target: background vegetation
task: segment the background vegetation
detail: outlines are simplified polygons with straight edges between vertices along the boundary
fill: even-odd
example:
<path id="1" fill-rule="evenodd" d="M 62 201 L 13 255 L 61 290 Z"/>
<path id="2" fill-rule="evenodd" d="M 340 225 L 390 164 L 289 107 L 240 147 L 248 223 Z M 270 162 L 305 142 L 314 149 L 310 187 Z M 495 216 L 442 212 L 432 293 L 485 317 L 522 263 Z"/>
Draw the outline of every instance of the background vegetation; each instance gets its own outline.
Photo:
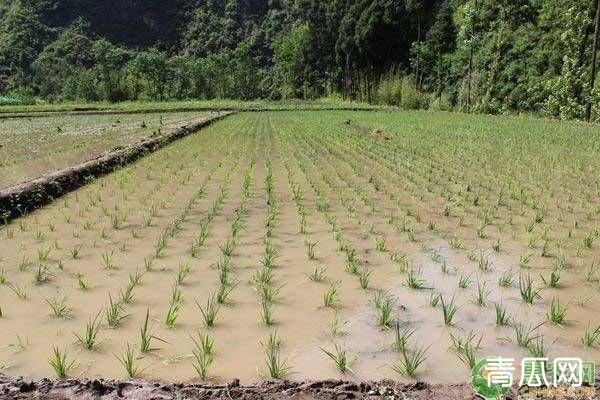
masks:
<path id="1" fill-rule="evenodd" d="M 0 104 L 21 104 L 40 99 L 53 102 L 76 101 L 176 100 L 225 98 L 234 99 L 313 99 L 327 96 L 413 108 L 448 109 L 491 113 L 532 112 L 567 119 L 584 118 L 588 101 L 592 98 L 594 119 L 600 115 L 600 95 L 592 89 L 590 76 L 596 0 L 174 0 L 166 2 L 157 0 L 0 0 Z"/>

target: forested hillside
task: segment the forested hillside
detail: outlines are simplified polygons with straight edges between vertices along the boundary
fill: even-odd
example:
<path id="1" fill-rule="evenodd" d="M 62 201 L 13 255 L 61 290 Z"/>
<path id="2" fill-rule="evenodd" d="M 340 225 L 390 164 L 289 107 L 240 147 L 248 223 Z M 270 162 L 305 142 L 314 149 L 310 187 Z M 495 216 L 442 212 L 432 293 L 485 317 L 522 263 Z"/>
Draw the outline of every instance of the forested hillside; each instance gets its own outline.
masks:
<path id="1" fill-rule="evenodd" d="M 587 101 L 594 96 L 593 115 L 598 116 L 599 96 L 590 89 L 596 0 L 167 0 L 0 0 L 0 93 L 6 100 L 39 98 L 52 101 L 77 100 L 81 101 L 154 99 L 232 98 L 247 99 L 315 98 L 329 95 L 414 108 L 454 109 L 494 113 L 511 112 L 535 112 L 566 119 L 585 118 Z"/>

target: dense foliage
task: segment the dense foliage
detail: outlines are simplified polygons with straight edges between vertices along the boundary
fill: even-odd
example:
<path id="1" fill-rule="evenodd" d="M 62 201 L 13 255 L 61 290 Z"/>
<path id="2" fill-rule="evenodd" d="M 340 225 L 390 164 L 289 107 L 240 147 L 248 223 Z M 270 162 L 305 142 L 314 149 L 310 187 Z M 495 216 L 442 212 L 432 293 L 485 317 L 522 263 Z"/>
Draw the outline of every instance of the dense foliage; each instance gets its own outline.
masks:
<path id="1" fill-rule="evenodd" d="M 595 6 L 595 0 L 174 0 L 166 2 L 157 0 L 0 0 L 0 98 L 41 98 L 52 101 L 100 101 L 228 98 L 249 99 L 313 98 L 338 94 L 347 98 L 419 108 L 457 109 L 496 113 L 521 111 L 538 112 L 567 119 L 583 118 L 587 101 L 595 95 L 594 116 L 598 115 L 599 96 L 589 88 Z"/>

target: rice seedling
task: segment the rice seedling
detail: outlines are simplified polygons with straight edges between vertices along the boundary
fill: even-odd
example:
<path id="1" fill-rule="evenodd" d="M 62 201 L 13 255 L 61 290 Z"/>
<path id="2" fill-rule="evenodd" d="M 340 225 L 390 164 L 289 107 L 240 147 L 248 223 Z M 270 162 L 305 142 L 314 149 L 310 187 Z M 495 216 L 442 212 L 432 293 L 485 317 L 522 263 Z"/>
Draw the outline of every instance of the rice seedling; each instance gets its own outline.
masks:
<path id="1" fill-rule="evenodd" d="M 506 271 L 502 273 L 498 279 L 498 285 L 501 287 L 511 287 L 514 281 L 514 276 L 512 272 L 510 271 Z"/>
<path id="2" fill-rule="evenodd" d="M 374 305 L 377 312 L 377 317 L 378 325 L 383 328 L 386 329 L 390 327 L 393 321 L 392 312 L 393 312 L 394 300 L 388 295 L 379 292 L 371 300 L 372 304 Z"/>
<path id="3" fill-rule="evenodd" d="M 595 346 L 600 338 L 600 326 L 599 326 L 592 330 L 589 323 L 588 324 L 584 333 L 584 335 L 581 339 L 582 343 L 587 347 L 591 347 Z"/>
<path id="4" fill-rule="evenodd" d="M 325 279 L 325 275 L 327 270 L 327 266 L 315 266 L 313 272 L 309 275 L 309 279 L 314 282 L 321 282 Z"/>
<path id="5" fill-rule="evenodd" d="M 207 334 L 203 335 L 198 332 L 198 338 L 191 337 L 192 341 L 194 342 L 195 348 L 204 354 L 212 355 L 214 346 L 214 339 Z"/>
<path id="6" fill-rule="evenodd" d="M 184 281 L 191 271 L 191 268 L 189 263 L 184 263 L 179 265 L 179 267 L 177 275 L 175 281 L 177 285 L 183 285 Z"/>
<path id="7" fill-rule="evenodd" d="M 414 289 L 427 289 L 426 283 L 421 274 L 421 270 L 417 270 L 411 269 L 408 273 L 406 277 L 405 284 L 408 287 Z"/>
<path id="8" fill-rule="evenodd" d="M 153 267 L 154 259 L 152 258 L 144 258 L 144 268 L 146 272 L 148 272 L 152 271 Z"/>
<path id="9" fill-rule="evenodd" d="M 7 286 L 18 298 L 22 300 L 26 300 L 28 297 L 28 295 L 24 288 L 21 288 L 18 284 L 8 283 Z"/>
<path id="10" fill-rule="evenodd" d="M 0 269 L 0 285 L 3 285 L 7 283 L 8 282 L 7 275 L 6 271 L 4 269 Z"/>
<path id="11" fill-rule="evenodd" d="M 273 324 L 274 323 L 272 307 L 272 302 L 265 299 L 262 299 L 260 303 L 261 307 L 260 312 L 260 318 L 264 325 L 269 326 Z"/>
<path id="12" fill-rule="evenodd" d="M 325 292 L 323 296 L 323 305 L 326 307 L 332 307 L 332 308 L 336 307 L 340 300 L 339 297 L 339 293 L 338 289 L 339 287 L 339 282 L 333 282 Z"/>
<path id="13" fill-rule="evenodd" d="M 334 315 L 329 325 L 330 331 L 333 337 L 334 336 L 342 336 L 346 334 L 347 334 L 347 332 L 344 327 L 347 325 L 347 321 L 344 321 L 340 319 L 339 315 L 337 310 L 335 310 Z"/>
<path id="14" fill-rule="evenodd" d="M 78 333 L 74 333 L 78 343 L 86 350 L 92 350 L 96 344 L 97 338 L 100 328 L 100 323 L 99 319 L 101 314 L 101 310 L 93 319 L 90 318 L 86 325 L 84 333 L 80 336 Z"/>
<path id="15" fill-rule="evenodd" d="M 205 324 L 208 329 L 213 326 L 216 320 L 218 314 L 219 308 L 219 304 L 216 300 L 216 296 L 213 294 L 207 299 L 205 307 L 203 307 L 195 300 L 197 306 L 200 310 Z"/>
<path id="16" fill-rule="evenodd" d="M 50 251 L 50 249 L 38 249 L 37 252 L 37 259 L 39 263 L 43 263 L 47 261 Z"/>
<path id="17" fill-rule="evenodd" d="M 379 236 L 375 238 L 376 246 L 376 250 L 380 252 L 386 252 L 387 250 L 387 242 L 385 237 L 383 236 Z"/>
<path id="18" fill-rule="evenodd" d="M 509 325 L 510 321 L 510 316 L 507 312 L 506 307 L 501 303 L 495 303 L 496 324 L 498 326 L 505 326 Z"/>
<path id="19" fill-rule="evenodd" d="M 228 302 L 229 297 L 234 289 L 238 286 L 238 282 L 229 283 L 225 283 L 221 282 L 218 290 L 216 296 L 217 302 L 220 304 L 224 304 Z M 275 288 L 276 292 L 272 293 L 272 298 L 276 297 L 279 291 L 279 288 Z M 267 288 L 263 284 L 262 288 Z M 269 288 L 273 288 L 270 285 Z"/>
<path id="20" fill-rule="evenodd" d="M 67 301 L 65 297 L 61 298 L 51 299 L 45 299 L 46 302 L 50 307 L 55 317 L 62 318 L 70 318 L 71 308 L 67 305 Z"/>
<path id="21" fill-rule="evenodd" d="M 321 348 L 321 349 L 335 364 L 337 368 L 340 372 L 344 374 L 348 372 L 353 372 L 350 366 L 356 359 L 355 357 L 351 357 L 346 350 L 335 344 L 335 348 L 334 351 L 329 351 L 325 349 Z"/>
<path id="22" fill-rule="evenodd" d="M 458 309 L 455 304 L 455 300 L 454 295 L 448 303 L 442 296 L 441 299 L 441 305 L 442 309 L 443 321 L 445 325 L 450 326 L 454 325 L 454 318 L 456 313 Z"/>
<path id="23" fill-rule="evenodd" d="M 265 350 L 266 358 L 265 360 L 267 367 L 268 374 L 271 379 L 281 379 L 290 373 L 291 368 L 287 365 L 287 361 L 281 359 L 280 353 L 281 341 L 277 336 L 277 332 L 275 332 L 270 335 L 268 340 L 263 346 Z"/>
<path id="24" fill-rule="evenodd" d="M 395 321 L 394 326 L 394 338 L 393 349 L 398 352 L 403 352 L 407 351 L 407 347 L 408 341 L 415 331 L 407 327 L 401 329 L 400 323 Z"/>
<path id="25" fill-rule="evenodd" d="M 492 245 L 492 249 L 496 252 L 500 252 L 501 248 L 501 243 L 499 238 L 497 238 L 495 242 Z"/>
<path id="26" fill-rule="evenodd" d="M 171 301 L 164 320 L 165 327 L 169 328 L 170 329 L 174 327 L 181 306 L 181 302 L 177 301 Z"/>
<path id="27" fill-rule="evenodd" d="M 309 260 L 315 260 L 316 258 L 315 252 L 315 248 L 318 242 L 312 242 L 306 241 L 305 243 L 307 250 L 307 256 Z"/>
<path id="28" fill-rule="evenodd" d="M 476 304 L 481 307 L 485 307 L 487 303 L 487 299 L 491 291 L 487 289 L 487 282 L 480 283 L 478 280 L 477 285 L 477 291 L 474 299 Z"/>
<path id="29" fill-rule="evenodd" d="M 108 306 L 105 311 L 105 316 L 109 327 L 114 329 L 120 326 L 122 320 L 129 316 L 124 314 L 124 309 L 123 305 L 120 301 L 118 302 L 113 302 L 112 298 L 109 294 L 109 302 Z"/>
<path id="30" fill-rule="evenodd" d="M 548 278 L 546 278 L 542 275 L 540 273 L 540 277 L 544 283 L 546 285 L 552 288 L 558 288 L 559 286 L 561 275 L 561 269 L 559 268 L 554 268 L 551 272 Z"/>
<path id="31" fill-rule="evenodd" d="M 133 291 L 135 287 L 135 286 L 131 281 L 124 290 L 119 290 L 119 302 L 122 304 L 128 304 L 132 303 L 134 295 Z"/>
<path id="32" fill-rule="evenodd" d="M 525 348 L 529 348 L 533 342 L 539 338 L 540 336 L 538 332 L 538 328 L 543 324 L 539 324 L 535 326 L 530 325 L 526 326 L 520 323 L 513 324 L 514 334 L 514 340 L 518 346 Z"/>
<path id="33" fill-rule="evenodd" d="M 533 304 L 534 300 L 541 297 L 540 293 L 542 289 L 540 288 L 536 289 L 533 287 L 533 283 L 532 279 L 530 275 L 525 275 L 521 274 L 519 278 L 519 288 L 521 297 L 523 301 L 527 304 Z"/>
<path id="34" fill-rule="evenodd" d="M 488 257 L 484 256 L 483 252 L 481 252 L 478 261 L 478 267 L 481 271 L 485 272 L 489 272 L 492 268 L 492 264 Z"/>
<path id="35" fill-rule="evenodd" d="M 458 249 L 462 248 L 463 244 L 463 242 L 455 236 L 454 237 L 450 239 L 449 243 L 452 249 Z"/>
<path id="36" fill-rule="evenodd" d="M 557 297 L 553 297 L 551 304 L 550 309 L 546 315 L 549 321 L 559 325 L 564 323 L 567 312 L 568 306 L 561 306 L 559 299 Z"/>
<path id="37" fill-rule="evenodd" d="M 70 256 L 73 260 L 76 260 L 80 258 L 80 252 L 81 248 L 80 246 L 76 246 L 72 248 L 71 248 L 69 252 Z"/>
<path id="38" fill-rule="evenodd" d="M 200 379 L 207 380 L 209 368 L 210 368 L 214 361 L 213 355 L 209 353 L 204 352 L 201 348 L 199 348 L 197 343 L 195 343 L 195 347 L 192 352 L 193 356 L 192 366 L 193 366 Z"/>
<path id="39" fill-rule="evenodd" d="M 29 267 L 30 263 L 28 258 L 24 257 L 22 257 L 18 264 L 18 267 L 19 271 L 23 272 L 24 271 Z"/>
<path id="40" fill-rule="evenodd" d="M 418 347 L 411 351 L 406 350 L 401 353 L 401 360 L 397 363 L 392 366 L 392 369 L 400 375 L 415 378 L 418 370 L 421 366 L 427 359 L 427 352 L 428 348 Z"/>
<path id="41" fill-rule="evenodd" d="M 441 294 L 439 293 L 432 292 L 430 295 L 429 300 L 429 305 L 434 308 L 438 306 L 440 302 L 441 298 Z"/>
<path id="42" fill-rule="evenodd" d="M 50 365 L 56 374 L 57 378 L 62 379 L 66 378 L 69 372 L 75 365 L 75 360 L 68 361 L 68 354 L 67 350 L 61 351 L 56 347 L 53 348 L 53 353 L 49 360 Z"/>
<path id="43" fill-rule="evenodd" d="M 224 256 L 229 257 L 233 255 L 233 252 L 235 247 L 235 243 L 233 239 L 229 239 L 224 245 L 218 247 L 222 250 L 221 251 Z"/>
<path id="44" fill-rule="evenodd" d="M 371 271 L 365 268 L 359 273 L 359 281 L 361 288 L 365 290 L 368 288 L 370 280 Z"/>
<path id="45" fill-rule="evenodd" d="M 459 288 L 463 289 L 467 289 L 470 285 L 472 282 L 471 278 L 472 274 L 467 275 L 463 275 L 461 274 L 459 278 L 458 285 Z"/>
<path id="46" fill-rule="evenodd" d="M 48 282 L 51 276 L 53 276 L 54 275 L 49 272 L 49 268 L 45 265 L 40 264 L 36 270 L 35 269 L 34 277 L 34 281 L 36 284 L 40 284 Z"/>
<path id="47" fill-rule="evenodd" d="M 124 354 L 120 355 L 115 355 L 119 362 L 125 370 L 127 378 L 133 378 L 137 377 L 140 371 L 136 364 L 136 358 L 134 353 L 134 349 L 128 342 L 127 348 Z"/>

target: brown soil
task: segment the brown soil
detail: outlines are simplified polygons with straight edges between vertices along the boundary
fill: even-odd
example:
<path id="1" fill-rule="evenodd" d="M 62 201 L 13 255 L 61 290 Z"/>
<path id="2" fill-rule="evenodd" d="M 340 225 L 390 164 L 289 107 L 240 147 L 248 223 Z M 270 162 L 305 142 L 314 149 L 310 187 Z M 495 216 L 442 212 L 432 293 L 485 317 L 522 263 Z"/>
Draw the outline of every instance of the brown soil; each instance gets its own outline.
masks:
<path id="1" fill-rule="evenodd" d="M 133 381 L 119 381 L 98 379 L 92 380 L 79 380 L 71 379 L 63 381 L 44 379 L 34 381 L 21 378 L 16 378 L 0 375 L 0 399 L 124 399 L 252 399 L 285 399 L 289 398 L 306 400 L 313 399 L 351 399 L 374 398 L 397 399 L 458 399 L 477 399 L 468 385 L 431 385 L 420 382 L 413 384 L 401 384 L 391 381 L 369 382 L 357 383 L 339 380 L 307 381 L 301 382 L 285 381 L 270 381 L 248 386 L 241 386 L 238 379 L 226 384 L 215 385 L 162 383 L 137 380 Z"/>

